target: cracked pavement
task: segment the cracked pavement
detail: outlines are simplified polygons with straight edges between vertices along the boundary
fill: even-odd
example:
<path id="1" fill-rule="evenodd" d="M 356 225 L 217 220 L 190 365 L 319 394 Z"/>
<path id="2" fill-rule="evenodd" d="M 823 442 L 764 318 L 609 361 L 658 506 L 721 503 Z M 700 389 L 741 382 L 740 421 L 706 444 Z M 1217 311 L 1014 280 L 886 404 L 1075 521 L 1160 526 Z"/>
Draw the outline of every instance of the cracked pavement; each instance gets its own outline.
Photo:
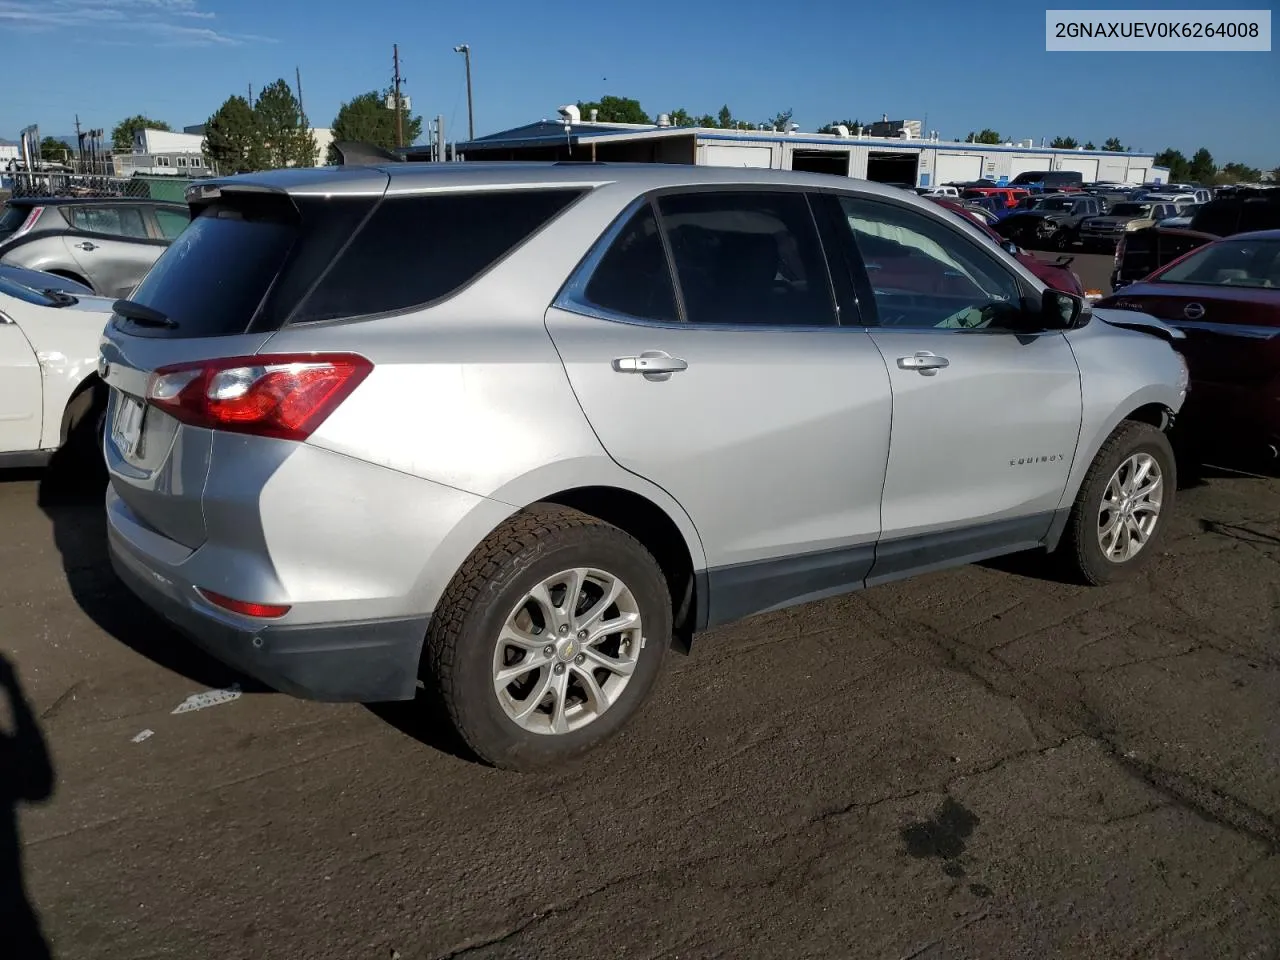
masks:
<path id="1" fill-rule="evenodd" d="M 1 650 L 13 664 L 52 753 L 57 789 L 46 803 L 17 806 L 26 889 L 56 958 L 283 957 L 426 960 L 564 956 L 649 958 L 1280 957 L 1280 480 L 1214 470 L 1201 485 L 1182 491 L 1164 550 L 1136 581 L 1098 590 L 1055 582 L 1034 555 L 1003 559 L 756 618 L 697 638 L 691 658 L 673 656 L 650 704 L 619 738 L 567 770 L 529 777 L 495 772 L 463 759 L 424 710 L 303 703 L 247 685 L 238 700 L 174 715 L 187 696 L 236 681 L 122 593 L 103 562 L 101 513 L 95 503 L 42 496 L 37 474 L 0 481 Z"/>

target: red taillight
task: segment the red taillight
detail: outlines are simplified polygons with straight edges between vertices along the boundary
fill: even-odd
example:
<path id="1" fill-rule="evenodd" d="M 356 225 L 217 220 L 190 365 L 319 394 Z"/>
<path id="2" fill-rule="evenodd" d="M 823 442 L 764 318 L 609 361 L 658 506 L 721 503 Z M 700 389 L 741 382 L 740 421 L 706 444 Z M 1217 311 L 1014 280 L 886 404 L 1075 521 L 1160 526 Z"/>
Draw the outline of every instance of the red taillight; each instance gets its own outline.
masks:
<path id="1" fill-rule="evenodd" d="M 373 365 L 363 357 L 345 354 L 292 354 L 228 358 L 161 368 L 153 372 L 147 388 L 147 402 L 184 423 L 201 427 L 292 440 L 305 440 L 368 375 Z"/>
<path id="2" fill-rule="evenodd" d="M 273 619 L 281 617 L 289 611 L 290 606 L 286 605 L 266 604 L 236 600 L 208 590 L 198 588 L 199 593 L 212 604 L 233 612 L 247 616 L 265 619 Z"/>

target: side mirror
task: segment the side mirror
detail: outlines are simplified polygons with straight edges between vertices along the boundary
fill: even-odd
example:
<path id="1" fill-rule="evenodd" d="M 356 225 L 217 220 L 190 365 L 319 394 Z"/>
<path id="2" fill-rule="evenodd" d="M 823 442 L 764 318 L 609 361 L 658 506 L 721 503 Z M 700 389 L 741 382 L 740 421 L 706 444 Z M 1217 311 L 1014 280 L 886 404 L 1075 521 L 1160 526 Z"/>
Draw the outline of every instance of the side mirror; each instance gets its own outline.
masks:
<path id="1" fill-rule="evenodd" d="M 1001 243 L 1001 247 L 1010 254 L 1016 257 L 1021 251 L 1019 245 L 1011 241 L 1007 240 Z"/>
<path id="2" fill-rule="evenodd" d="M 1046 329 L 1066 330 L 1081 326 L 1088 316 L 1088 305 L 1085 299 L 1048 287 L 1043 293 L 1041 311 L 1041 316 Z"/>

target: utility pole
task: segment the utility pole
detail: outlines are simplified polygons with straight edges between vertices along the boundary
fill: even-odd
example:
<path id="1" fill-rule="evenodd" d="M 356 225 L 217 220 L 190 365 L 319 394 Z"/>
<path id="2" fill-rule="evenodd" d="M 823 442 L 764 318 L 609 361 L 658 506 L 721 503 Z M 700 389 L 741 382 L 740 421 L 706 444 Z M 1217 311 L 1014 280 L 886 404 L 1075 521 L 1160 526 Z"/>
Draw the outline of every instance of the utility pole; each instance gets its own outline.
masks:
<path id="1" fill-rule="evenodd" d="M 252 85 L 251 82 L 248 86 L 248 103 L 251 109 L 253 106 L 253 100 Z"/>
<path id="2" fill-rule="evenodd" d="M 469 140 L 474 140 L 474 122 L 470 55 L 471 49 L 469 44 L 463 43 L 454 47 L 454 51 L 463 54 L 465 59 L 466 86 L 467 94 Z"/>
<path id="3" fill-rule="evenodd" d="M 393 72 L 394 102 L 396 129 L 396 141 L 397 147 L 403 147 L 403 128 L 401 102 L 401 86 L 402 78 L 400 74 L 400 67 L 398 53 L 398 44 L 393 44 Z"/>
<path id="4" fill-rule="evenodd" d="M 75 127 L 77 139 L 77 159 L 78 161 L 83 159 L 83 136 L 81 133 L 81 126 L 77 113 L 75 116 Z"/>
<path id="5" fill-rule="evenodd" d="M 303 97 L 300 76 L 300 68 L 296 66 L 295 69 L 296 89 L 300 116 L 303 127 L 308 127 L 305 110 L 303 103 Z"/>

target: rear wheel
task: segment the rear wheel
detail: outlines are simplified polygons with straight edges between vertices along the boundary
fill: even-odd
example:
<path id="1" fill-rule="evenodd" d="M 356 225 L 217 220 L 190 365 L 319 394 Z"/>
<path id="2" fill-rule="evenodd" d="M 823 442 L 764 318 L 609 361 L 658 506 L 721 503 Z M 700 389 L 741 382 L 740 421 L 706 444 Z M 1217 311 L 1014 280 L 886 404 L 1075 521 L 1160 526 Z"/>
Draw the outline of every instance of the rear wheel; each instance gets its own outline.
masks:
<path id="1" fill-rule="evenodd" d="M 1092 585 L 1119 581 L 1133 574 L 1158 550 L 1175 497 L 1177 474 L 1174 452 L 1164 432 L 1147 423 L 1124 421 L 1104 444 L 1090 467 L 1073 506 L 1059 554 L 1070 569 Z"/>
<path id="2" fill-rule="evenodd" d="M 569 760 L 609 739 L 637 712 L 655 683 L 670 644 L 672 609 L 666 581 L 656 561 L 637 540 L 601 520 L 567 508 L 546 505 L 520 512 L 482 542 L 450 583 L 432 619 L 426 643 L 427 682 L 433 684 L 462 740 L 485 762 L 508 769 L 530 770 Z"/>

